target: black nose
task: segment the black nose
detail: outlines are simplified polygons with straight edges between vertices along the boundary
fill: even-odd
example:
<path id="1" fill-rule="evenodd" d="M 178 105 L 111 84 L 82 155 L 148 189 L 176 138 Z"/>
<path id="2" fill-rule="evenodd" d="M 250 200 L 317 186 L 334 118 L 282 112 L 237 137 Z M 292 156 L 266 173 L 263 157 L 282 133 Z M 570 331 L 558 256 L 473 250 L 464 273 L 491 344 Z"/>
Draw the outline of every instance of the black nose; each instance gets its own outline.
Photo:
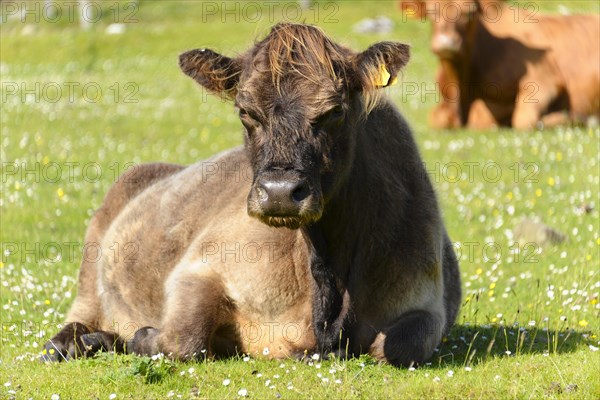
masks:
<path id="1" fill-rule="evenodd" d="M 265 215 L 278 216 L 294 216 L 298 214 L 304 201 L 310 196 L 310 189 L 306 180 L 302 179 L 296 180 L 260 180 L 256 186 L 257 197 L 262 211 Z"/>

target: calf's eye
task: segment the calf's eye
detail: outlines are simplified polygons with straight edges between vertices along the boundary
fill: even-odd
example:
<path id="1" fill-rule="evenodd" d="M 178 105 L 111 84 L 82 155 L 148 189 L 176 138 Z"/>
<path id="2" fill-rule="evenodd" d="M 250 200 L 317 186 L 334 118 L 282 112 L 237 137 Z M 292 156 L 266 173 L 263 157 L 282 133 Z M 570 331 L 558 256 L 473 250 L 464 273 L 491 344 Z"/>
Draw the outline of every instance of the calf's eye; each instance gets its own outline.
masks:
<path id="1" fill-rule="evenodd" d="M 343 107 L 340 105 L 339 105 L 331 109 L 330 114 L 334 119 L 343 115 L 344 111 Z"/>
<path id="2" fill-rule="evenodd" d="M 338 122 L 344 115 L 344 109 L 342 105 L 339 105 L 334 107 L 325 113 L 322 117 L 322 119 L 332 122 Z"/>

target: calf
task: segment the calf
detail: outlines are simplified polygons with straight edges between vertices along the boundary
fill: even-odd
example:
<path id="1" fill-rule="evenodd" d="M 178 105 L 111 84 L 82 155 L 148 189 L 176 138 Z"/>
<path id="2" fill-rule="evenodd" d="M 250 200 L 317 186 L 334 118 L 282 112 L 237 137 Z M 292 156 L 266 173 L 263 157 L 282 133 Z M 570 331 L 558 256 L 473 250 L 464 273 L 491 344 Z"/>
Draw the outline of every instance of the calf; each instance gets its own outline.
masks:
<path id="1" fill-rule="evenodd" d="M 401 2 L 402 9 L 408 15 L 431 19 L 433 28 L 431 47 L 440 63 L 437 79 L 441 92 L 441 102 L 430 116 L 430 124 L 437 128 L 456 128 L 462 126 L 478 129 L 488 129 L 494 126 L 511 126 L 517 129 L 532 129 L 541 121 L 545 126 L 575 122 L 584 122 L 590 117 L 600 118 L 600 17 L 596 15 L 574 15 L 570 16 L 538 15 L 534 12 L 510 6 L 499 0 L 454 1 L 413 0 Z"/>
<path id="2" fill-rule="evenodd" d="M 245 145 L 189 167 L 161 164 L 139 166 L 128 172 L 111 190 L 89 225 L 86 241 L 102 243 L 102 251 L 115 243 L 133 244 L 136 251 L 119 259 L 109 250 L 96 260 L 81 263 L 80 290 L 62 331 L 45 345 L 45 358 L 60 359 L 90 354 L 99 348 L 114 349 L 140 354 L 169 353 L 180 359 L 226 356 L 238 353 L 259 354 L 269 347 L 269 357 L 282 358 L 317 350 L 352 355 L 367 353 L 398 366 L 427 360 L 455 320 L 461 297 L 458 265 L 439 212 L 436 198 L 407 123 L 393 105 L 380 94 L 380 88 L 389 85 L 409 59 L 408 45 L 390 42 L 377 43 L 359 54 L 335 43 L 316 27 L 298 24 L 277 24 L 265 38 L 243 54 L 233 59 L 204 48 L 180 55 L 181 70 L 210 91 L 234 100 L 244 131 Z M 235 258 L 236 244 L 254 244 L 252 254 Z M 124 326 L 136 331 L 131 339 L 122 332 Z M 252 171 L 229 180 L 232 171 Z"/>

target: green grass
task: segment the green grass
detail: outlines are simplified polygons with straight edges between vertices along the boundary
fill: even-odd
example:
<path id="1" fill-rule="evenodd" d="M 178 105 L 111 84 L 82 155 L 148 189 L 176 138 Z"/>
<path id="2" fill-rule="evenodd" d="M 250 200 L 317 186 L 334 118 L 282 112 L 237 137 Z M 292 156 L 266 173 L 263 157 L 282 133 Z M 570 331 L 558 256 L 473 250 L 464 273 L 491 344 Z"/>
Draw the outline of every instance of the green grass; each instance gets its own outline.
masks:
<path id="1" fill-rule="evenodd" d="M 464 300 L 457 324 L 427 365 L 414 371 L 376 364 L 369 358 L 302 363 L 290 360 L 268 361 L 255 357 L 187 364 L 106 354 L 93 359 L 48 366 L 37 361 L 40 346 L 56 332 L 77 292 L 76 277 L 86 223 L 117 175 L 131 163 L 162 161 L 188 164 L 242 142 L 241 128 L 231 105 L 207 95 L 177 69 L 177 55 L 184 50 L 207 46 L 230 54 L 244 50 L 282 16 L 282 6 L 275 7 L 272 22 L 265 8 L 259 22 L 221 20 L 222 13 L 204 18 L 200 2 L 143 2 L 123 35 L 106 35 L 103 30 L 115 17 L 109 13 L 87 33 L 63 18 L 57 23 L 10 20 L 0 26 L 2 98 L 0 119 L 2 175 L 0 232 L 2 245 L 0 300 L 1 306 L 0 397 L 47 399 L 58 393 L 62 399 L 121 398 L 209 398 L 236 398 L 243 388 L 251 398 L 460 398 L 600 398 L 599 317 L 600 267 L 599 198 L 599 128 L 574 128 L 529 132 L 437 132 L 426 127 L 427 115 L 436 102 L 434 94 L 407 94 L 410 84 L 433 90 L 436 61 L 428 49 L 429 24 L 412 21 L 404 24 L 394 2 L 355 2 L 321 3 L 302 19 L 319 24 L 337 40 L 359 50 L 378 40 L 398 40 L 412 44 L 412 57 L 401 82 L 388 92 L 411 123 L 439 197 L 449 233 L 460 253 Z M 541 248 L 516 245 L 511 232 L 523 217 L 537 217 L 570 237 L 566 243 Z M 356 35 L 351 28 L 359 19 L 388 13 L 397 23 L 388 35 Z M 563 2 L 572 10 L 599 12 L 596 1 Z M 540 2 L 542 10 L 559 11 L 561 2 Z M 56 102 L 54 91 L 58 86 L 63 91 Z M 72 100 L 68 95 L 68 85 L 75 87 Z M 593 211 L 579 212 L 585 204 Z M 103 93 L 96 99 L 94 87 Z"/>

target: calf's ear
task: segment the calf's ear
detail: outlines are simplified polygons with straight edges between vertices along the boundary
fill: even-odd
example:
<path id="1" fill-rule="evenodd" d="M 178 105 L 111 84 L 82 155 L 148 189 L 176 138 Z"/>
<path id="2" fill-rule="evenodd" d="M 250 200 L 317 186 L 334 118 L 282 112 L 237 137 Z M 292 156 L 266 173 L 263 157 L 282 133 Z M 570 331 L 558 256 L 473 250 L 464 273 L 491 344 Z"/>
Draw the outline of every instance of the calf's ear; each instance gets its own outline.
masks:
<path id="1" fill-rule="evenodd" d="M 214 93 L 230 98 L 235 96 L 241 68 L 237 60 L 219 54 L 208 49 L 195 49 L 181 54 L 179 58 L 179 64 L 182 71 L 208 90 Z"/>
<path id="2" fill-rule="evenodd" d="M 396 83 L 398 74 L 402 68 L 406 65 L 410 57 L 409 46 L 401 43 L 385 41 L 374 44 L 362 53 L 357 54 L 353 67 L 354 71 L 354 87 L 359 90 L 366 91 L 373 89 L 386 87 Z"/>

